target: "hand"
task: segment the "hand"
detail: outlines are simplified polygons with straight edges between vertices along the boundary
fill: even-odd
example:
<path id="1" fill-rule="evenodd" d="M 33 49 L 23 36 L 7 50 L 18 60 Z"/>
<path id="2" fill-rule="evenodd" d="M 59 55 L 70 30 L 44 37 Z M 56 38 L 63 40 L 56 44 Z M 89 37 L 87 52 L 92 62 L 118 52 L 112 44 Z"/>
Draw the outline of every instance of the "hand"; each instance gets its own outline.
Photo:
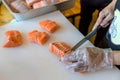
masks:
<path id="1" fill-rule="evenodd" d="M 112 68 L 113 62 L 112 55 L 105 52 L 104 49 L 102 49 L 95 47 L 85 47 L 87 48 L 82 48 L 78 49 L 70 54 L 64 56 L 61 60 L 66 66 L 67 68 L 72 70 L 76 72 L 83 72 L 96 71 L 102 69 L 108 68 Z"/>
<path id="2" fill-rule="evenodd" d="M 93 28 L 93 30 L 99 25 L 104 26 L 102 27 L 107 27 L 110 23 L 112 20 L 114 16 L 114 11 L 115 5 L 117 0 L 113 0 L 111 3 L 100 12 L 97 20 Z"/>

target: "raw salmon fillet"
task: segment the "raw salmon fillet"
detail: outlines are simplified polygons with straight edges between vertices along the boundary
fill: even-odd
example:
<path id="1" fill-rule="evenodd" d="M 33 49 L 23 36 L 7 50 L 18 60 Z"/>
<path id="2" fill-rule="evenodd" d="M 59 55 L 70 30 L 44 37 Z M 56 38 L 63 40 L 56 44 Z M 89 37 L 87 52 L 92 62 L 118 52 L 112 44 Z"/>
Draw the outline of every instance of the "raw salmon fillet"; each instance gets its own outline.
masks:
<path id="1" fill-rule="evenodd" d="M 51 52 L 57 56 L 61 58 L 62 57 L 66 54 L 69 54 L 71 51 L 71 47 L 64 42 L 53 42 L 49 44 L 49 51 Z"/>
<path id="2" fill-rule="evenodd" d="M 24 1 L 20 0 L 16 0 L 10 3 L 11 10 L 12 9 L 14 12 L 21 13 L 29 11 L 29 9 L 25 3 Z"/>
<path id="3" fill-rule="evenodd" d="M 41 1 L 33 4 L 33 9 L 35 9 L 43 7 L 48 5 L 47 1 Z"/>
<path id="4" fill-rule="evenodd" d="M 10 30 L 6 32 L 5 31 L 6 38 L 7 36 L 7 40 L 4 44 L 3 47 L 5 48 L 14 47 L 22 45 L 23 42 L 22 39 L 21 33 L 17 30 Z"/>
<path id="5" fill-rule="evenodd" d="M 8 5 L 10 5 L 11 1 L 12 2 L 16 0 L 5 0 Z"/>
<path id="6" fill-rule="evenodd" d="M 41 1 L 42 0 L 25 0 L 25 1 L 28 6 L 28 7 L 32 7 L 34 3 Z"/>
<path id="7" fill-rule="evenodd" d="M 55 21 L 49 20 L 43 20 L 39 22 L 39 26 L 44 29 L 51 33 L 55 32 L 59 27 L 59 26 Z"/>
<path id="8" fill-rule="evenodd" d="M 29 41 L 37 43 L 41 45 L 44 45 L 49 38 L 49 35 L 45 32 L 40 32 L 36 30 L 34 30 L 28 33 L 28 39 Z"/>

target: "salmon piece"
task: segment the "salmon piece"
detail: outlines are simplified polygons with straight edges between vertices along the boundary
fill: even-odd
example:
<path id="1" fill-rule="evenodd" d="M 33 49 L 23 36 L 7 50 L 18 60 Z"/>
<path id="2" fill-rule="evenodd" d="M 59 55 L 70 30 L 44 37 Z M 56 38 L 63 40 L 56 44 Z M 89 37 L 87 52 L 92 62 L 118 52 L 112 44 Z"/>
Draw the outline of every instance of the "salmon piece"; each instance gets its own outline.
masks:
<path id="1" fill-rule="evenodd" d="M 57 1 L 62 2 L 66 1 L 68 0 L 59 0 Z"/>
<path id="2" fill-rule="evenodd" d="M 64 42 L 53 42 L 49 44 L 49 51 L 51 52 L 60 58 L 63 57 L 64 57 L 65 54 L 69 54 L 71 51 L 71 47 Z"/>
<path id="3" fill-rule="evenodd" d="M 56 3 L 60 0 L 48 0 L 49 3 L 52 4 Z"/>
<path id="4" fill-rule="evenodd" d="M 25 0 L 28 7 L 32 7 L 34 3 L 41 1 L 42 0 Z"/>
<path id="5" fill-rule="evenodd" d="M 41 1 L 33 4 L 33 9 L 35 9 L 43 7 L 48 5 L 47 1 Z"/>
<path id="6" fill-rule="evenodd" d="M 16 0 L 5 0 L 8 5 L 10 5 L 11 1 L 12 2 Z"/>
<path id="7" fill-rule="evenodd" d="M 45 32 L 40 32 L 36 30 L 34 30 L 28 33 L 28 38 L 30 42 L 34 42 L 40 44 L 40 45 L 44 45 L 49 38 L 50 36 Z"/>
<path id="8" fill-rule="evenodd" d="M 23 42 L 22 39 L 21 33 L 17 30 L 10 30 L 6 32 L 5 31 L 6 38 L 7 36 L 7 40 L 4 44 L 3 47 L 5 48 L 14 47 L 22 45 Z"/>
<path id="9" fill-rule="evenodd" d="M 59 26 L 55 21 L 49 20 L 43 20 L 39 22 L 39 26 L 44 29 L 51 33 L 55 32 L 59 27 Z"/>
<path id="10" fill-rule="evenodd" d="M 25 3 L 24 1 L 20 0 L 16 0 L 10 3 L 10 5 L 11 9 L 15 12 L 17 12 L 21 13 L 29 11 L 29 9 Z"/>

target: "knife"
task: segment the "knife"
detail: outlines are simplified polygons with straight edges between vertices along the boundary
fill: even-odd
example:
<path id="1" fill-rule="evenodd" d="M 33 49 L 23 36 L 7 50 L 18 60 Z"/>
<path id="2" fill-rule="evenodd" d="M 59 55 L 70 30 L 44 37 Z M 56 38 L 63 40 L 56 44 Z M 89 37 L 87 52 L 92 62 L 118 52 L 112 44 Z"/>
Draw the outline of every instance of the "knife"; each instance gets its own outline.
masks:
<path id="1" fill-rule="evenodd" d="M 99 26 L 88 34 L 81 40 L 74 46 L 73 46 L 71 50 L 74 51 L 85 42 L 94 36 L 100 28 L 101 28 L 103 27 L 99 25 Z"/>

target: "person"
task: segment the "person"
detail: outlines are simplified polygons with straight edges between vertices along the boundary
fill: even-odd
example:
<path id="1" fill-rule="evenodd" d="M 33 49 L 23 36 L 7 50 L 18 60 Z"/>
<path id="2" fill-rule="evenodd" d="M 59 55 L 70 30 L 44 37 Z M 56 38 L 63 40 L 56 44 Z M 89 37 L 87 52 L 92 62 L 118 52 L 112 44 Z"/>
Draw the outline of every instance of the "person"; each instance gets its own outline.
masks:
<path id="1" fill-rule="evenodd" d="M 79 29 L 78 27 L 79 30 L 84 36 L 88 34 L 88 31 L 90 23 L 92 20 L 92 16 L 95 11 L 96 10 L 100 11 L 109 4 L 112 0 L 91 0 L 93 1 L 89 0 L 80 0 L 81 5 L 81 9 L 80 18 L 81 16 L 79 24 Z M 108 28 L 101 29 L 103 28 L 101 28 L 97 33 L 94 43 L 95 46 L 99 47 L 103 47 L 105 46 L 101 46 L 100 44 L 102 37 L 103 39 L 105 35 L 108 29 Z M 107 47 L 106 45 L 105 47 Z"/>
<path id="2" fill-rule="evenodd" d="M 120 24 L 119 22 L 120 16 L 120 0 L 113 0 L 108 6 L 101 11 L 97 20 L 93 28 L 93 30 L 99 25 L 103 26 L 105 29 L 110 23 L 110 27 L 108 32 L 106 36 L 107 36 L 108 41 L 107 41 L 110 47 L 114 50 L 120 50 L 120 38 L 119 40 L 120 36 L 120 29 L 119 31 L 120 27 L 119 28 Z M 115 4 L 116 2 L 116 6 Z"/>
<path id="3" fill-rule="evenodd" d="M 96 29 L 99 26 L 97 25 L 101 25 L 104 28 L 108 27 L 109 24 L 110 26 L 106 35 L 108 44 L 110 48 L 111 49 L 107 49 L 107 50 L 102 48 L 96 47 L 90 47 L 78 48 L 75 52 L 74 50 L 71 54 L 67 55 L 63 58 L 63 62 L 67 65 L 68 68 L 75 69 L 73 70 L 77 72 L 94 71 L 106 68 L 108 69 L 109 68 L 113 68 L 112 64 L 113 65 L 116 65 L 120 70 L 120 22 L 119 24 L 120 16 L 120 0 L 112 0 L 112 2 L 100 12 L 96 22 L 92 30 Z"/>
<path id="4" fill-rule="evenodd" d="M 109 46 L 113 51 L 111 52 L 120 54 L 120 22 L 119 24 L 120 16 L 120 0 L 113 0 L 106 8 L 101 11 L 97 20 L 93 28 L 93 30 L 99 25 L 103 26 L 104 28 L 108 26 L 110 23 L 110 27 L 109 30 L 106 35 L 108 44 Z M 120 66 L 117 67 L 120 68 Z"/>

